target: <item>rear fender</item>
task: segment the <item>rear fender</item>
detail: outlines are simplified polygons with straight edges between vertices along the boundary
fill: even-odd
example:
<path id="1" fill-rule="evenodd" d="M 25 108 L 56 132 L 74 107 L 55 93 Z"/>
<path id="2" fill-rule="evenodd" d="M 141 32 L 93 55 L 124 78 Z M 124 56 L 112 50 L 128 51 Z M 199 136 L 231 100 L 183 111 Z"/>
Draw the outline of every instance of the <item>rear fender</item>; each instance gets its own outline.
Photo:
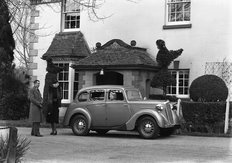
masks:
<path id="1" fill-rule="evenodd" d="M 139 117 L 143 116 L 147 115 L 145 116 L 150 116 L 154 118 L 156 121 L 159 127 L 163 127 L 165 124 L 164 119 L 159 113 L 155 111 L 150 109 L 148 109 L 140 111 L 133 115 L 130 119 L 126 124 L 127 131 L 128 130 L 133 130 L 135 127 L 136 121 L 137 121 Z"/>
<path id="2" fill-rule="evenodd" d="M 80 114 L 86 117 L 88 122 L 88 128 L 90 128 L 92 120 L 90 114 L 86 109 L 82 108 L 76 108 L 74 109 L 73 109 L 72 113 L 69 119 L 69 125 L 70 125 L 72 118 L 76 115 Z"/>

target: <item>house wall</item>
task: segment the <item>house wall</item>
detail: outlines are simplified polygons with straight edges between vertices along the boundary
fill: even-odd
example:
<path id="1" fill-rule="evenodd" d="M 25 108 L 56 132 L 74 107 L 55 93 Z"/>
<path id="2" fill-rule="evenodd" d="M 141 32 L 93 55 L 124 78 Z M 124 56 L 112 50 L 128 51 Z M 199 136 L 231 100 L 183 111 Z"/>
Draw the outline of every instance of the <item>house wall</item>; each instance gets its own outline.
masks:
<path id="1" fill-rule="evenodd" d="M 47 5 L 45 4 L 34 6 L 31 17 L 32 32 L 30 40 L 30 46 L 29 59 L 31 63 L 30 64 L 31 69 L 30 74 L 32 78 L 32 81 L 36 79 L 40 80 L 41 86 L 40 84 L 40 88 L 41 92 L 43 92 L 44 82 L 45 81 L 46 67 L 47 66 L 46 61 L 42 60 L 41 58 L 43 55 L 48 49 L 55 35 L 55 34 L 60 32 L 60 24 L 61 18 L 60 20 L 61 10 L 61 4 L 59 3 L 53 3 L 55 4 L 51 4 Z"/>
<path id="2" fill-rule="evenodd" d="M 230 46 L 232 42 L 232 20 L 231 22 L 232 12 L 230 9 L 232 5 L 232 1 L 226 0 L 191 0 L 191 19 L 192 27 L 184 29 L 174 29 L 164 30 L 162 25 L 165 25 L 165 0 L 149 0 L 137 1 L 135 3 L 125 0 L 107 0 L 97 11 L 98 16 L 102 17 L 106 16 L 108 18 L 97 21 L 91 21 L 84 10 L 81 14 L 81 19 L 80 30 L 84 35 L 90 48 L 95 47 L 96 42 L 100 42 L 103 44 L 114 38 L 118 38 L 128 43 L 132 40 L 136 40 L 137 44 L 136 46 L 146 48 L 151 55 L 151 56 L 155 58 L 158 51 L 155 42 L 157 39 L 161 39 L 165 40 L 168 49 L 173 50 L 183 48 L 184 50 L 182 54 L 178 59 L 180 62 L 179 68 L 190 69 L 190 83 L 196 78 L 204 74 L 205 72 L 205 62 L 222 62 L 226 57 L 227 61 L 232 61 L 232 46 Z M 44 75 L 46 72 L 46 62 L 40 59 L 40 58 L 47 50 L 54 36 L 54 34 L 60 32 L 60 3 L 56 3 L 47 5 L 39 5 L 35 7 L 39 12 L 39 16 L 35 18 L 35 23 L 38 23 L 40 30 L 35 30 L 35 33 L 45 37 L 39 37 L 37 43 L 34 43 L 33 50 L 37 50 L 37 52 L 34 51 L 31 61 L 35 63 L 32 75 L 37 77 L 41 82 L 41 88 L 43 88 Z M 143 84 L 140 79 L 136 79 L 137 83 L 134 85 Z M 89 79 L 87 79 L 85 85 L 89 85 Z M 125 78 L 125 82 L 129 82 L 129 78 Z M 170 68 L 174 67 L 170 64 Z"/>
<path id="3" fill-rule="evenodd" d="M 144 98 L 145 97 L 147 96 L 146 83 L 147 80 L 151 80 L 154 74 L 155 73 L 145 71 L 133 70 L 116 70 L 118 71 L 114 71 L 123 75 L 123 85 L 125 86 L 137 88 L 140 90 Z M 79 89 L 90 86 L 96 85 L 95 76 L 96 73 L 99 73 L 99 71 L 79 71 L 79 78 L 80 80 L 79 85 Z"/>
<path id="4" fill-rule="evenodd" d="M 191 0 L 191 18 L 192 28 L 180 29 L 173 29 L 165 30 L 162 28 L 165 23 L 165 1 L 163 0 L 137 1 L 137 3 L 133 3 L 123 0 L 108 0 L 97 13 L 101 16 L 111 16 L 104 20 L 96 22 L 92 22 L 83 14 L 84 19 L 81 24 L 81 29 L 85 36 L 91 48 L 94 47 L 96 42 L 104 43 L 114 38 L 119 38 L 128 43 L 132 40 L 137 40 L 137 46 L 147 48 L 149 53 L 155 58 L 158 51 L 154 42 L 158 39 L 162 39 L 165 40 L 168 49 L 173 50 L 183 48 L 184 50 L 182 54 L 178 59 L 180 62 L 179 68 L 190 69 L 190 82 L 199 76 L 203 75 L 205 71 L 205 62 L 222 62 L 225 57 L 228 61 L 232 61 L 232 53 L 230 44 L 232 43 L 232 33 L 230 29 L 232 26 L 232 21 L 229 21 L 232 15 L 230 9 L 232 5 L 232 1 L 224 0 Z M 172 68 L 173 64 L 169 67 Z"/>

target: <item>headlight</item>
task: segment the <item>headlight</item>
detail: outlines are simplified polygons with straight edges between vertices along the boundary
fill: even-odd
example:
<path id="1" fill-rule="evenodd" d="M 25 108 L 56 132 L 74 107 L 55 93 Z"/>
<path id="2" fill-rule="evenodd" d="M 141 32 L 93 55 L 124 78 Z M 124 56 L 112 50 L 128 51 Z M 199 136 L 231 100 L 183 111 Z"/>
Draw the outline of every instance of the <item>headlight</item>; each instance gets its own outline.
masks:
<path id="1" fill-rule="evenodd" d="M 156 104 L 156 108 L 158 111 L 162 111 L 164 109 L 163 105 L 159 104 L 157 106 Z"/>

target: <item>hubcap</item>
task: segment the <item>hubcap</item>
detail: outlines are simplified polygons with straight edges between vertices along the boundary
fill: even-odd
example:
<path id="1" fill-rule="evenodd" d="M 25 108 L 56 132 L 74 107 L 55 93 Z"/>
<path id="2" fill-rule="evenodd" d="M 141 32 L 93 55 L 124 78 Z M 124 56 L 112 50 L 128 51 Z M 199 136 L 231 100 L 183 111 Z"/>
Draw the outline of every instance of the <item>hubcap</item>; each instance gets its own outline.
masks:
<path id="1" fill-rule="evenodd" d="M 154 128 L 153 129 L 153 124 L 152 123 L 148 121 L 149 122 L 145 122 L 144 125 L 144 130 L 146 133 L 150 133 L 153 132 Z"/>
<path id="2" fill-rule="evenodd" d="M 80 131 L 84 130 L 85 128 L 85 122 L 83 120 L 79 120 L 76 124 L 77 126 L 77 130 Z"/>

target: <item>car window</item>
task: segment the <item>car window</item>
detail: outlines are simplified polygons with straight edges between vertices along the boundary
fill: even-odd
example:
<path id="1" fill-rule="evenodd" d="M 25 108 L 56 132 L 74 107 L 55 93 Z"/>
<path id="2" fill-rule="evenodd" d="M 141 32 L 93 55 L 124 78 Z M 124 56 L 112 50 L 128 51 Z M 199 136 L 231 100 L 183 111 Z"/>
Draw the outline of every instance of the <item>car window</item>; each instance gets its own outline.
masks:
<path id="1" fill-rule="evenodd" d="M 104 100 L 105 95 L 105 91 L 103 90 L 91 90 L 90 93 L 90 100 L 93 101 L 97 101 L 95 100 L 100 101 Z"/>
<path id="2" fill-rule="evenodd" d="M 88 92 L 83 92 L 79 94 L 78 99 L 79 102 L 84 102 L 88 100 Z"/>
<path id="3" fill-rule="evenodd" d="M 124 99 L 123 92 L 120 90 L 109 90 L 108 95 L 108 100 L 111 101 L 123 101 Z"/>
<path id="4" fill-rule="evenodd" d="M 137 90 L 126 90 L 127 98 L 129 101 L 133 101 L 142 100 L 142 97 L 139 91 Z"/>

